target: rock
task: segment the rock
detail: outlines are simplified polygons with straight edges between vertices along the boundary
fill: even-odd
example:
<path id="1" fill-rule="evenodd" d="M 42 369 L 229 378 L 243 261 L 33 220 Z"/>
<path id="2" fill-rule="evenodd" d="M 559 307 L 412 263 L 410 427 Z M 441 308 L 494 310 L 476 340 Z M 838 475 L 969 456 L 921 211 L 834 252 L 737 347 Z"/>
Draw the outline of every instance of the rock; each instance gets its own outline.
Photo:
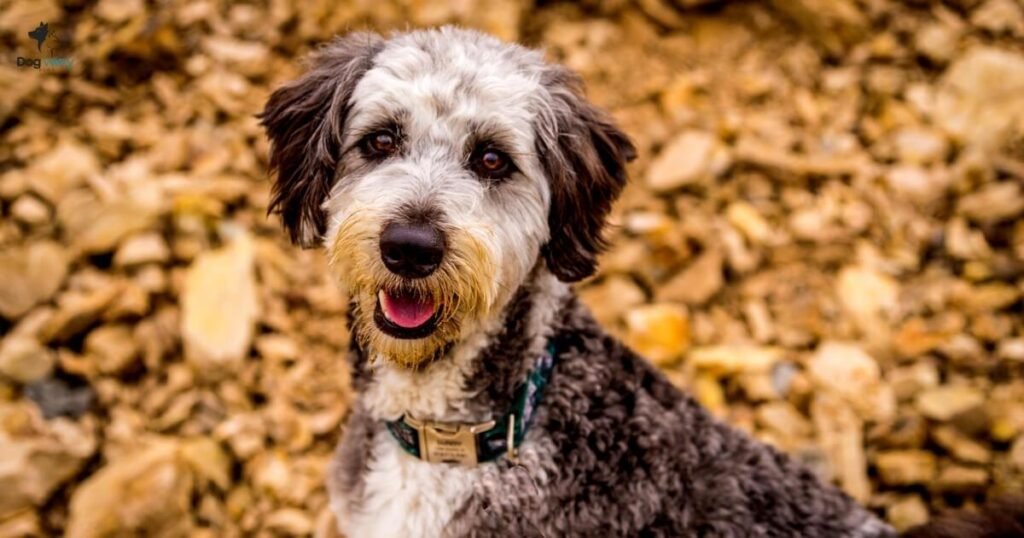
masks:
<path id="1" fill-rule="evenodd" d="M 818 385 L 841 396 L 858 410 L 860 414 L 877 418 L 888 418 L 895 412 L 895 403 L 893 391 L 880 383 L 881 375 L 878 363 L 860 347 L 854 344 L 832 341 L 826 341 L 820 345 L 811 358 L 807 367 L 812 380 Z"/>
<path id="2" fill-rule="evenodd" d="M 1001 360 L 1024 362 L 1024 337 L 1017 337 L 1001 341 L 998 345 L 996 352 L 996 356 Z"/>
<path id="3" fill-rule="evenodd" d="M 85 351 L 94 358 L 99 371 L 105 374 L 118 374 L 127 368 L 139 355 L 139 350 L 129 327 L 122 325 L 106 325 L 93 331 L 85 338 Z"/>
<path id="4" fill-rule="evenodd" d="M 652 162 L 648 170 L 646 181 L 650 188 L 659 192 L 668 192 L 691 184 L 709 181 L 713 176 L 723 173 L 728 166 L 728 156 L 724 149 L 714 136 L 702 131 L 685 131 L 666 144 Z"/>
<path id="5" fill-rule="evenodd" d="M 852 45 L 867 37 L 869 21 L 856 3 L 850 0 L 772 0 L 771 5 L 791 18 L 817 42 L 833 55 L 839 55 Z"/>
<path id="6" fill-rule="evenodd" d="M 170 250 L 164 238 L 158 233 L 148 232 L 129 237 L 119 246 L 114 257 L 114 263 L 122 268 L 150 263 L 164 263 L 170 259 Z"/>
<path id="7" fill-rule="evenodd" d="M 952 60 L 959 47 L 960 33 L 957 29 L 945 23 L 935 22 L 923 26 L 914 34 L 914 45 L 919 54 L 937 64 L 944 64 Z"/>
<path id="8" fill-rule="evenodd" d="M 628 344 L 640 354 L 659 365 L 671 364 L 681 358 L 690 345 L 690 323 L 688 313 L 683 306 L 665 303 L 658 303 L 634 308 L 625 315 Z"/>
<path id="9" fill-rule="evenodd" d="M 886 519 L 898 532 L 902 533 L 916 526 L 922 525 L 928 522 L 929 518 L 928 508 L 918 495 L 912 495 L 892 504 L 887 510 Z"/>
<path id="10" fill-rule="evenodd" d="M 942 426 L 934 429 L 932 435 L 936 443 L 960 461 L 968 463 L 981 464 L 988 464 L 991 459 L 991 453 L 982 445 L 950 426 Z"/>
<path id="11" fill-rule="evenodd" d="M 929 488 L 937 492 L 964 495 L 969 495 L 984 491 L 990 480 L 989 474 L 985 469 L 955 465 L 944 467 Z"/>
<path id="12" fill-rule="evenodd" d="M 48 206 L 37 198 L 30 195 L 22 195 L 11 206 L 11 215 L 18 221 L 27 225 L 34 226 L 43 224 L 47 222 L 51 219 L 51 212 Z"/>
<path id="13" fill-rule="evenodd" d="M 266 334 L 256 338 L 254 345 L 258 353 L 263 359 L 276 361 L 293 360 L 299 356 L 300 350 L 298 344 L 291 338 L 285 335 L 277 334 Z"/>
<path id="14" fill-rule="evenodd" d="M 974 11 L 971 16 L 972 24 L 996 34 L 1003 33 L 1009 33 L 1019 37 L 1024 36 L 1024 10 L 1019 3 L 1014 0 L 988 0 Z"/>
<path id="15" fill-rule="evenodd" d="M 929 170 L 917 165 L 898 165 L 891 168 L 886 174 L 887 183 L 893 192 L 923 207 L 928 207 L 942 199 L 947 192 L 950 181 L 949 175 L 939 171 Z"/>
<path id="16" fill-rule="evenodd" d="M 1024 193 L 1019 182 L 1013 181 L 992 183 L 977 191 L 961 197 L 957 205 L 957 211 L 972 221 L 984 224 L 992 224 L 1013 219 L 1024 213 Z M 1024 112 L 1022 112 L 1022 121 L 1024 121 Z"/>
<path id="17" fill-rule="evenodd" d="M 91 148 L 70 139 L 63 139 L 53 149 L 39 158 L 26 172 L 31 190 L 51 204 L 56 204 L 64 195 L 85 182 L 87 178 L 99 172 L 99 161 Z"/>
<path id="18" fill-rule="evenodd" d="M 44 378 L 52 372 L 55 360 L 53 351 L 46 347 L 41 345 L 33 338 L 9 333 L 0 343 L 0 374 L 19 383 L 26 384 Z"/>
<path id="19" fill-rule="evenodd" d="M 0 254 L 0 282 L 4 282 L 0 289 L 0 315 L 9 319 L 19 318 L 34 306 L 51 298 L 61 288 L 68 271 L 68 261 L 64 249 L 55 243 L 48 241 L 40 241 L 23 248 L 4 249 Z"/>
<path id="20" fill-rule="evenodd" d="M 807 437 L 813 432 L 811 424 L 790 404 L 786 402 L 769 402 L 758 407 L 756 413 L 756 419 L 761 426 L 770 430 L 787 439 Z"/>
<path id="21" fill-rule="evenodd" d="M 838 296 L 845 310 L 849 313 L 860 330 L 866 335 L 872 335 L 888 331 L 889 320 L 897 310 L 900 290 L 898 281 L 890 276 L 868 267 L 854 266 L 846 266 L 839 273 L 836 286 Z"/>
<path id="22" fill-rule="evenodd" d="M 213 377 L 237 370 L 249 351 L 259 310 L 254 271 L 254 257 L 252 241 L 248 235 L 241 234 L 219 251 L 205 253 L 196 258 L 185 274 L 182 298 L 182 335 L 186 359 L 198 373 Z"/>
<path id="23" fill-rule="evenodd" d="M 76 474 L 96 449 L 96 439 L 88 429 L 72 422 L 61 419 L 50 422 L 45 421 L 31 405 L 4 403 L 0 405 L 0 482 L 4 485 L 0 490 L 0 521 L 15 512 L 41 506 L 58 487 Z"/>
<path id="24" fill-rule="evenodd" d="M 580 291 L 580 299 L 591 308 L 596 318 L 603 324 L 607 326 L 614 326 L 628 310 L 644 303 L 647 299 L 645 292 L 630 278 L 619 275 L 612 275 L 599 283 L 588 287 Z"/>
<path id="25" fill-rule="evenodd" d="M 717 250 L 708 250 L 702 254 L 689 266 L 668 280 L 657 292 L 657 298 L 662 301 L 682 302 L 691 305 L 700 305 L 705 303 L 715 295 L 722 288 L 724 281 L 722 270 L 723 259 L 721 252 Z"/>
<path id="26" fill-rule="evenodd" d="M 942 127 L 965 142 L 983 148 L 998 149 L 1013 132 L 1020 132 L 1024 118 L 1024 92 L 1006 92 L 1007 88 L 1024 88 L 1024 55 L 1018 53 L 986 46 L 976 46 L 970 49 L 953 63 L 943 76 L 936 99 L 934 116 Z"/>
<path id="27" fill-rule="evenodd" d="M 933 129 L 918 127 L 905 127 L 894 133 L 893 140 L 899 160 L 903 163 L 910 164 L 928 164 L 944 162 L 949 152 L 949 143 L 940 132 Z"/>
<path id="28" fill-rule="evenodd" d="M 900 486 L 909 486 L 921 484 L 928 484 L 934 478 L 937 468 L 937 460 L 933 453 L 920 450 L 883 451 L 875 456 L 875 466 L 882 481 L 887 485 Z"/>
<path id="29" fill-rule="evenodd" d="M 772 234 L 771 226 L 757 210 L 751 204 L 741 201 L 731 203 L 726 210 L 726 217 L 730 223 L 743 233 L 744 237 L 754 245 L 762 245 L 769 239 Z"/>
<path id="30" fill-rule="evenodd" d="M 825 392 L 813 397 L 810 410 L 819 445 L 826 455 L 831 473 L 837 478 L 840 485 L 845 492 L 858 501 L 864 502 L 870 497 L 871 487 L 867 474 L 867 463 L 863 448 L 863 423 L 848 405 L 840 399 Z"/>
<path id="31" fill-rule="evenodd" d="M 314 525 L 312 518 L 305 513 L 304 511 L 292 508 L 284 508 L 275 511 L 267 516 L 266 521 L 267 528 L 275 532 L 289 536 L 307 536 L 312 532 Z"/>
<path id="32" fill-rule="evenodd" d="M 69 538 L 85 538 L 120 535 L 184 536 L 193 528 L 191 513 L 191 499 L 193 480 L 186 462 L 180 455 L 178 446 L 175 442 L 163 441 L 141 451 L 127 454 L 115 461 L 108 463 L 90 476 L 76 489 L 71 499 L 69 515 L 65 536 Z"/>
<path id="33" fill-rule="evenodd" d="M 781 348 L 740 344 L 736 345 L 726 345 L 695 347 L 687 356 L 687 364 L 699 370 L 706 371 L 714 375 L 730 375 L 740 373 L 761 373 L 770 372 L 775 365 L 783 358 L 784 352 Z"/>
<path id="34" fill-rule="evenodd" d="M 74 378 L 44 378 L 29 384 L 25 389 L 25 395 L 37 405 L 45 418 L 65 417 L 78 418 L 90 410 L 94 397 L 94 393 L 90 386 Z"/>
<path id="35" fill-rule="evenodd" d="M 155 217 L 151 211 L 134 203 L 125 201 L 108 204 L 96 210 L 94 215 L 79 228 L 71 230 L 73 251 L 83 254 L 98 254 L 112 251 L 121 241 L 137 232 L 141 232 L 151 227 Z"/>
<path id="36" fill-rule="evenodd" d="M 46 342 L 56 341 L 61 342 L 76 336 L 100 319 L 103 312 L 115 299 L 119 291 L 118 287 L 110 285 L 86 292 L 67 292 L 59 298 L 56 312 L 41 330 L 40 337 Z"/>
<path id="37" fill-rule="evenodd" d="M 915 401 L 916 407 L 920 413 L 928 418 L 942 422 L 948 421 L 955 417 L 978 407 L 984 403 L 984 395 L 977 389 L 961 385 L 945 385 L 927 390 L 919 394 Z"/>

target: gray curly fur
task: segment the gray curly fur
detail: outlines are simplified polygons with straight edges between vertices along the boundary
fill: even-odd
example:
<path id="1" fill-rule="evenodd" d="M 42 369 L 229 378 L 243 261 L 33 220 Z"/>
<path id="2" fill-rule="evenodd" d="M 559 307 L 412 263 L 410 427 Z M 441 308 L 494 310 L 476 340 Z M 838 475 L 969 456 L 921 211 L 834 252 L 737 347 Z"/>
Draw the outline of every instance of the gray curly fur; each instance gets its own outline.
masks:
<path id="1" fill-rule="evenodd" d="M 540 411 L 525 441 L 539 447 L 542 466 L 517 466 L 502 458 L 494 464 L 498 473 L 480 484 L 448 525 L 445 536 L 554 536 L 875 537 L 896 536 L 891 529 L 836 488 L 823 482 L 784 454 L 715 419 L 693 399 L 673 386 L 657 369 L 602 330 L 575 297 L 565 304 L 553 333 L 558 359 Z M 374 435 L 389 435 L 356 410 L 337 454 L 338 465 L 333 483 L 358 498 L 359 475 L 366 463 Z M 520 316 L 510 316 L 507 327 L 489 350 L 512 349 L 527 335 L 515 333 Z M 473 382 L 491 387 L 496 378 L 483 371 Z M 513 310 L 521 310 L 531 299 L 522 295 Z"/>

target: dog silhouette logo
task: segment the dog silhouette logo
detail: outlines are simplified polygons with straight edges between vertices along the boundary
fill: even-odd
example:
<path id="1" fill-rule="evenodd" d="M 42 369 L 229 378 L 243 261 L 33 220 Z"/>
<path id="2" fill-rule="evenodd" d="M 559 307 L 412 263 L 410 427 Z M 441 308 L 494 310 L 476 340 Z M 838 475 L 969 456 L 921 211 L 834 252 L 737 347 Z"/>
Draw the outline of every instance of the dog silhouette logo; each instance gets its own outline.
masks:
<path id="1" fill-rule="evenodd" d="M 37 42 L 37 50 L 41 52 L 41 47 L 47 38 L 49 33 L 49 27 L 48 23 L 41 22 L 38 27 L 28 33 L 28 36 Z"/>

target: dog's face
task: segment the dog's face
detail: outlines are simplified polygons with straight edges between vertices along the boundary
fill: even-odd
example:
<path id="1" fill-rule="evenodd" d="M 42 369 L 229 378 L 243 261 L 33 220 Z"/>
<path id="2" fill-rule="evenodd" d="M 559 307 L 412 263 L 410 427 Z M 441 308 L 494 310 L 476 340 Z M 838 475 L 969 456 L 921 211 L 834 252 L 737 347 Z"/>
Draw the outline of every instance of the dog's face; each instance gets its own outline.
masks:
<path id="1" fill-rule="evenodd" d="M 446 28 L 399 35 L 388 40 L 372 34 L 352 34 L 318 51 L 308 74 L 273 93 L 261 117 L 272 143 L 271 166 L 278 171 L 271 208 L 279 213 L 293 240 L 305 246 L 325 245 L 332 268 L 350 293 L 357 339 L 364 350 L 412 368 L 433 358 L 498 313 L 541 260 L 560 279 L 571 282 L 592 274 L 601 247 L 601 228 L 610 206 L 625 182 L 625 164 L 635 151 L 625 135 L 581 96 L 578 79 L 564 69 L 546 64 L 538 53 L 473 32 Z"/>

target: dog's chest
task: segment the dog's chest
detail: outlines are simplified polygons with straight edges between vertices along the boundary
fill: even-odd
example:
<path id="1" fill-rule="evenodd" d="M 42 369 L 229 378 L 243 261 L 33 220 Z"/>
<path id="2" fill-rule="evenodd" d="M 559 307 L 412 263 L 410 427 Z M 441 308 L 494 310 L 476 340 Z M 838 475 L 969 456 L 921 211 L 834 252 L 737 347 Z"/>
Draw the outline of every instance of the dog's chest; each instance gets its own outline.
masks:
<path id="1" fill-rule="evenodd" d="M 479 479 L 480 469 L 452 465 L 427 463 L 413 458 L 404 452 L 385 432 L 374 436 L 372 454 L 365 471 L 365 484 L 360 499 L 347 499 L 346 504 L 355 508 L 348 515 L 339 515 L 341 529 L 351 538 L 393 536 L 416 537 L 441 537 L 444 528 L 455 512 L 467 499 Z"/>

